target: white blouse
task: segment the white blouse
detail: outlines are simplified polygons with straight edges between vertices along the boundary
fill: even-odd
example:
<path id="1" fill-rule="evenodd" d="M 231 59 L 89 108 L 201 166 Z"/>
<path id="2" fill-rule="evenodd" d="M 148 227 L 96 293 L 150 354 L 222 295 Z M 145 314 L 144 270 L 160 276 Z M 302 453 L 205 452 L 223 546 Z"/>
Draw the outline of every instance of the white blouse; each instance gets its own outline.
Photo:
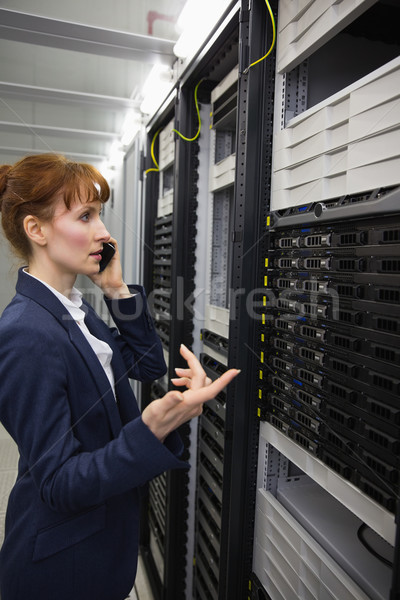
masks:
<path id="1" fill-rule="evenodd" d="M 115 396 L 114 383 L 114 374 L 111 366 L 111 362 L 113 354 L 112 350 L 108 344 L 92 335 L 88 329 L 84 321 L 85 316 L 85 312 L 80 308 L 82 304 L 82 294 L 76 287 L 72 288 L 69 298 L 59 292 L 51 286 L 34 276 L 25 270 L 25 273 L 41 282 L 44 285 L 59 299 L 70 314 L 73 320 L 78 324 L 81 329 L 83 334 L 95 353 L 105 372 L 109 380 L 112 389 Z"/>

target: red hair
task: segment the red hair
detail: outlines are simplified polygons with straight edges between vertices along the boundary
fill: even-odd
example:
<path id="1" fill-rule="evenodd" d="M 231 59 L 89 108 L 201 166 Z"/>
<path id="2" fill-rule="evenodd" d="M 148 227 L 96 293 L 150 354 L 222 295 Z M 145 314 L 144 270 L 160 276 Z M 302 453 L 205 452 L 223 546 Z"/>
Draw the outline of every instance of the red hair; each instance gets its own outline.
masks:
<path id="1" fill-rule="evenodd" d="M 73 200 L 88 201 L 98 200 L 103 203 L 109 199 L 110 190 L 107 182 L 98 170 L 89 164 L 74 162 L 69 160 L 63 156 L 49 153 L 24 157 L 12 166 L 8 165 L 0 166 L 0 208 L 2 216 L 2 225 L 5 234 L 17 255 L 24 259 L 29 259 L 31 252 L 31 248 L 29 240 L 25 233 L 23 221 L 26 216 L 32 215 L 45 222 L 51 221 L 54 215 L 56 200 L 62 192 L 65 205 L 69 209 Z"/>

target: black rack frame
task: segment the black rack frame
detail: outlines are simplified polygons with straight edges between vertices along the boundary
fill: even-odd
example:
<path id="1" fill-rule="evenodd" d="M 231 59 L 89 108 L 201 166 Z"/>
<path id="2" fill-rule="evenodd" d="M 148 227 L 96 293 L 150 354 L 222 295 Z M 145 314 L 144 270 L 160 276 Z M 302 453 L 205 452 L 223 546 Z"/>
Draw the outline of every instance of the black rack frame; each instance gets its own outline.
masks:
<path id="1" fill-rule="evenodd" d="M 253 3 L 251 12 L 247 11 L 247 3 L 243 2 L 241 14 L 240 31 L 241 48 L 239 74 L 235 194 L 235 210 L 233 239 L 232 282 L 233 294 L 230 311 L 230 334 L 228 354 L 228 364 L 243 370 L 241 374 L 228 389 L 227 408 L 227 439 L 226 454 L 230 469 L 230 479 L 223 484 L 227 486 L 226 496 L 229 500 L 229 506 L 225 507 L 222 528 L 222 538 L 221 561 L 224 567 L 220 574 L 219 600 L 246 598 L 252 569 L 252 560 L 259 420 L 253 400 L 256 394 L 254 373 L 257 358 L 253 351 L 254 345 L 256 320 L 249 318 L 249 298 L 255 298 L 254 290 L 259 262 L 260 245 L 259 240 L 263 237 L 264 212 L 269 205 L 275 72 L 275 51 L 267 59 L 245 72 L 251 62 L 264 55 L 271 42 L 270 20 L 265 7 L 260 3 Z M 277 2 L 271 2 L 271 8 L 277 17 Z"/>

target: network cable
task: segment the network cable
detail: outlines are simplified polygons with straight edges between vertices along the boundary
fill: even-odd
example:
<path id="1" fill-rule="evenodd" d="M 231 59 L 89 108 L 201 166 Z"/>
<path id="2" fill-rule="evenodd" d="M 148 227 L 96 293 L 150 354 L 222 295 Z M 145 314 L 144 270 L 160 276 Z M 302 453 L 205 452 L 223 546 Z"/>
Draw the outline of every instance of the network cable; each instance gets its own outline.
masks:
<path id="1" fill-rule="evenodd" d="M 154 148 L 155 142 L 159 133 L 161 129 L 162 128 L 158 129 L 153 137 L 151 145 L 151 155 L 155 168 L 150 168 L 145 171 L 145 175 L 149 172 L 159 172 L 159 166 L 154 154 Z"/>
<path id="2" fill-rule="evenodd" d="M 270 5 L 268 1 L 269 0 L 265 0 L 270 15 L 273 33 L 273 37 L 271 45 L 267 53 L 262 57 L 250 64 L 243 72 L 243 74 L 247 74 L 251 67 L 252 67 L 266 59 L 269 56 L 273 49 L 275 45 L 276 39 L 276 26 L 274 16 Z"/>
<path id="3" fill-rule="evenodd" d="M 197 95 L 198 89 L 203 80 L 202 78 L 197 84 L 194 91 L 194 97 L 196 109 L 198 120 L 198 128 L 197 132 L 194 137 L 190 138 L 184 136 L 182 133 L 175 129 L 171 129 L 185 141 L 192 142 L 196 140 L 200 134 L 201 128 L 201 121 L 200 112 L 199 108 Z M 155 142 L 159 133 L 161 130 L 160 128 L 155 134 L 152 141 L 151 146 L 151 156 L 155 167 L 150 168 L 145 171 L 145 175 L 150 172 L 159 172 L 159 166 L 155 158 L 154 153 L 154 148 Z"/>
<path id="4" fill-rule="evenodd" d="M 172 129 L 172 131 L 176 133 L 179 136 L 185 141 L 191 142 L 195 141 L 200 134 L 201 128 L 201 120 L 198 102 L 197 96 L 197 92 L 199 87 L 203 80 L 202 78 L 197 84 L 194 91 L 194 97 L 196 109 L 198 120 L 198 128 L 197 132 L 194 137 L 190 138 L 185 137 L 184 135 L 177 130 L 176 129 Z"/>
<path id="5" fill-rule="evenodd" d="M 382 555 L 376 550 L 372 547 L 370 543 L 367 542 L 364 536 L 365 532 L 369 529 L 368 524 L 362 523 L 359 528 L 357 532 L 357 536 L 359 540 L 366 549 L 375 557 L 384 564 L 390 568 L 393 568 L 393 562 Z"/>

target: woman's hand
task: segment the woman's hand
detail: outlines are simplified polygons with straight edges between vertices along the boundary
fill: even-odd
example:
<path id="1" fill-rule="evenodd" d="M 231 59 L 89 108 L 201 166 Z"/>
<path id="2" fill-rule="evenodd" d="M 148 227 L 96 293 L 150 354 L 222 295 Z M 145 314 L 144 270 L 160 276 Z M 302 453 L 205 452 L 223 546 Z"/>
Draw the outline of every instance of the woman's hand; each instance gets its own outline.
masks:
<path id="1" fill-rule="evenodd" d="M 123 280 L 121 263 L 117 240 L 111 237 L 109 241 L 115 246 L 115 252 L 111 260 L 103 271 L 89 277 L 97 286 L 101 288 L 105 296 L 111 299 L 120 299 L 133 296 L 132 295 Z"/>
<path id="2" fill-rule="evenodd" d="M 179 386 L 184 385 L 188 388 L 185 392 L 171 391 L 161 398 L 150 403 L 144 410 L 142 414 L 142 420 L 159 440 L 163 442 L 167 435 L 187 421 L 201 414 L 204 402 L 215 398 L 222 389 L 227 386 L 240 371 L 233 369 L 228 370 L 219 378 L 212 382 L 206 375 L 199 361 L 192 352 L 182 345 L 179 351 L 188 364 L 188 369 L 176 369 L 177 374 L 181 377 L 172 380 L 174 384 Z"/>

